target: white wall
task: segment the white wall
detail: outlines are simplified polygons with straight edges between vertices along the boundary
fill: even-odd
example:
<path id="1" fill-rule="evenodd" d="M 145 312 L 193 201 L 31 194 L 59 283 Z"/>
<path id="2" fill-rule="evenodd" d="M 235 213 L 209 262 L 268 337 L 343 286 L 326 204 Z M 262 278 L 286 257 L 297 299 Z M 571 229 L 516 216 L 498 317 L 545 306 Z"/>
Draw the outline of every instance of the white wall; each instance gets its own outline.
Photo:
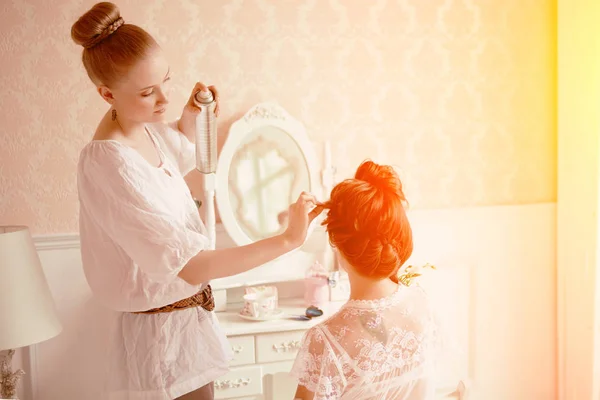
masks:
<path id="1" fill-rule="evenodd" d="M 600 4 L 597 0 L 558 0 L 558 149 L 557 258 L 558 266 L 559 396 L 559 400 L 600 399 L 600 260 L 599 231 L 600 147 Z"/>

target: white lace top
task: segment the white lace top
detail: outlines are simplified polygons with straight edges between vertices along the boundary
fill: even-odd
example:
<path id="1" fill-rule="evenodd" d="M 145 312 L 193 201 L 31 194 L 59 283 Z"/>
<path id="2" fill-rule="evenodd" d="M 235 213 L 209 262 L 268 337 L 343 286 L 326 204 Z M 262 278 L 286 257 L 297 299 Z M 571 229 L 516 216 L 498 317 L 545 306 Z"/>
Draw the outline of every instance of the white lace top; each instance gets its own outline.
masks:
<path id="1" fill-rule="evenodd" d="M 330 318 L 307 332 L 291 373 L 306 388 L 314 393 L 314 400 L 332 400 L 336 399 L 351 400 L 423 400 L 433 398 L 435 390 L 433 359 L 437 351 L 436 327 L 426 294 L 419 286 L 399 286 L 398 291 L 384 299 L 372 301 L 361 301 L 351 300 Z"/>

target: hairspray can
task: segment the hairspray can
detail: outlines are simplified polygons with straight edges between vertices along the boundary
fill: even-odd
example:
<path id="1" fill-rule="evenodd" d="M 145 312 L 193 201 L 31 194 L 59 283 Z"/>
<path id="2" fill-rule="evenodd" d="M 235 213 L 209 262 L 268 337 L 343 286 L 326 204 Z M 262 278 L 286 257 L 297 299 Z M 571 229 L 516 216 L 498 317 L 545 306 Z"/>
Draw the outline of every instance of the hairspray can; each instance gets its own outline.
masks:
<path id="1" fill-rule="evenodd" d="M 195 134 L 196 148 L 196 169 L 200 171 L 203 175 L 204 181 L 204 192 L 206 203 L 204 210 L 204 221 L 210 242 L 210 249 L 215 249 L 216 245 L 216 230 L 215 203 L 217 156 L 217 129 L 215 112 L 216 102 L 211 91 L 207 90 L 197 92 L 194 98 L 201 111 L 196 118 L 196 130 Z"/>
<path id="2" fill-rule="evenodd" d="M 196 166 L 199 171 L 204 174 L 216 173 L 217 161 L 217 129 L 215 113 L 216 102 L 212 93 L 210 90 L 196 92 L 195 98 L 196 104 L 201 110 L 196 119 Z"/>

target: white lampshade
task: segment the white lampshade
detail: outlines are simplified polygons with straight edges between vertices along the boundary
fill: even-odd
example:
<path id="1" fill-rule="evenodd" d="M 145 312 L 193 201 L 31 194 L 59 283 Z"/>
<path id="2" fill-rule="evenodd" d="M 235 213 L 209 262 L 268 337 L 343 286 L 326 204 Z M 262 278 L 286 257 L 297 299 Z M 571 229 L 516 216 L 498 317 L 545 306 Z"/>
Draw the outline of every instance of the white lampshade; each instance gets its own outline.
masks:
<path id="1" fill-rule="evenodd" d="M 28 227 L 22 226 L 0 226 L 0 350 L 12 349 L 27 346 L 47 340 L 59 334 L 63 328 L 58 318 L 54 302 Z"/>

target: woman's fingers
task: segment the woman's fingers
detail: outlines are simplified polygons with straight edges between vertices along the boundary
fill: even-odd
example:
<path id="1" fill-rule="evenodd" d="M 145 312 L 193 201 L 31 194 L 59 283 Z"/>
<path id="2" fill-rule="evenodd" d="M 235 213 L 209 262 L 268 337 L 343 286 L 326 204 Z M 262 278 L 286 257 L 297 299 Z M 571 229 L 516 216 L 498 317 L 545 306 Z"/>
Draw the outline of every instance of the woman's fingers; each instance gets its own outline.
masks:
<path id="1" fill-rule="evenodd" d="M 208 85 L 208 90 L 209 90 L 213 93 L 213 97 L 214 97 L 216 103 L 215 108 L 215 115 L 218 117 L 220 109 L 219 94 L 219 93 L 215 86 L 213 85 L 209 86 Z"/>
<path id="2" fill-rule="evenodd" d="M 309 224 L 318 216 L 319 216 L 324 209 L 324 208 L 322 205 L 318 204 L 309 212 L 308 216 L 309 220 Z"/>
<path id="3" fill-rule="evenodd" d="M 317 202 L 316 197 L 310 193 L 306 192 L 302 192 L 299 197 L 297 201 L 297 204 L 304 204 L 314 206 L 318 203 Z"/>
<path id="4" fill-rule="evenodd" d="M 212 93 L 215 100 L 215 107 L 214 114 L 218 117 L 220 110 L 219 93 L 217 89 L 214 85 L 207 86 L 201 82 L 197 82 L 194 87 L 188 104 L 189 107 L 199 112 L 201 109 L 196 103 L 195 97 L 197 93 L 202 91 L 206 92 L 209 91 Z"/>
<path id="5" fill-rule="evenodd" d="M 201 82 L 197 82 L 194 87 L 192 94 L 192 96 L 195 96 L 196 93 L 200 91 L 207 91 L 210 89 L 206 85 Z"/>

